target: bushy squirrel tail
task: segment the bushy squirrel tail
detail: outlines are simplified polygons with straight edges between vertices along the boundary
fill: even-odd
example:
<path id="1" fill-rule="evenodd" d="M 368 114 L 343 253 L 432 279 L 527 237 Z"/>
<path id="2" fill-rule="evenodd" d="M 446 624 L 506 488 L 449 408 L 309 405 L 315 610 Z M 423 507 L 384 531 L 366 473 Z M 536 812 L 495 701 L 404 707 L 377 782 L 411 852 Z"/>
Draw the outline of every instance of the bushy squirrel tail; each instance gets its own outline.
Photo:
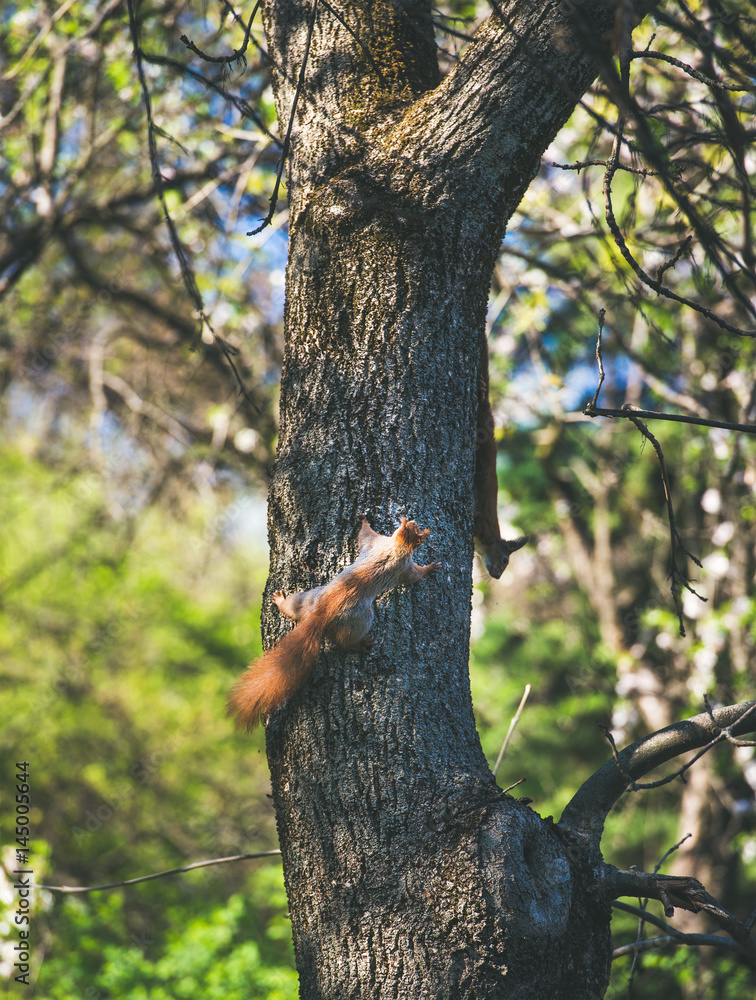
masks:
<path id="1" fill-rule="evenodd" d="M 232 689 L 227 704 L 227 715 L 234 718 L 236 727 L 250 732 L 263 717 L 282 704 L 303 685 L 315 666 L 324 639 L 324 626 L 321 616 L 311 612 L 291 631 L 261 657 L 249 665 L 246 671 Z"/>

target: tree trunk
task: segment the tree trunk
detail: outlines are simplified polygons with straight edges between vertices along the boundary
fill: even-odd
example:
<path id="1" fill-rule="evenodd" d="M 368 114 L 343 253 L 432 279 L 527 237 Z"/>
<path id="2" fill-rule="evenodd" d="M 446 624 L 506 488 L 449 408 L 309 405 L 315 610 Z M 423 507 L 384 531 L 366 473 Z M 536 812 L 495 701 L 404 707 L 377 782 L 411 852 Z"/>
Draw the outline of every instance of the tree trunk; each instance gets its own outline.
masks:
<path id="1" fill-rule="evenodd" d="M 280 122 L 287 122 L 304 53 L 309 52 L 288 161 L 290 232 L 279 453 L 269 499 L 271 573 L 264 608 L 265 642 L 274 642 L 287 628 L 268 600 L 273 590 L 305 589 L 323 583 L 354 557 L 358 513 L 365 513 L 376 530 L 390 534 L 404 513 L 432 531 L 417 559 L 444 563 L 437 576 L 378 601 L 374 652 L 357 655 L 326 649 L 308 685 L 267 724 L 267 744 L 301 988 L 304 998 L 410 997 L 585 998 L 604 996 L 609 966 L 609 907 L 599 892 L 597 857 L 590 858 L 559 828 L 498 789 L 481 749 L 474 723 L 468 677 L 477 381 L 490 278 L 504 229 L 553 138 L 596 73 L 596 50 L 614 15 L 610 4 L 584 3 L 577 24 L 562 3 L 524 2 L 499 5 L 453 72 L 440 84 L 428 3 L 392 0 L 313 7 L 314 0 L 279 0 L 264 7 Z"/>

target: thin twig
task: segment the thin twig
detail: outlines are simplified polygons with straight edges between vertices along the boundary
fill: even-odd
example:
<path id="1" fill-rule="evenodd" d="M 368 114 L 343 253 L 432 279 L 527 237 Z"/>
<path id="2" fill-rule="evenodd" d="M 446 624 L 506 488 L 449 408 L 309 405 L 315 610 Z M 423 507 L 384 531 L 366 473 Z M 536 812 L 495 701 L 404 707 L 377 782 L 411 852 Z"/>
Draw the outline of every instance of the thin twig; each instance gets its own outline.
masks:
<path id="1" fill-rule="evenodd" d="M 280 856 L 280 848 L 266 851 L 242 854 L 197 862 L 184 866 L 114 883 L 91 886 L 76 887 L 68 886 L 55 886 L 43 884 L 37 884 L 31 887 L 65 893 L 80 893 L 105 890 L 131 885 L 181 873 L 213 865 L 265 857 Z"/>
<path id="2" fill-rule="evenodd" d="M 590 159 L 592 160 L 579 161 L 573 164 L 563 164 L 548 160 L 547 165 L 556 168 L 564 170 L 574 170 L 578 172 L 589 166 L 601 166 L 605 168 L 609 165 L 609 161 L 602 159 Z M 652 176 L 659 176 L 660 172 L 649 168 L 641 167 L 631 167 L 620 163 L 617 168 L 622 171 L 639 175 L 643 177 Z"/>
<path id="3" fill-rule="evenodd" d="M 675 266 L 675 265 L 681 257 L 688 254 L 693 236 L 689 235 L 682 242 L 680 246 L 672 258 L 668 261 L 662 264 L 657 270 L 657 281 L 660 282 L 665 272 Z"/>
<path id="4" fill-rule="evenodd" d="M 446 23 L 445 19 L 439 18 L 433 18 L 433 24 L 443 33 L 458 39 L 469 42 L 473 42 L 476 40 L 474 36 L 468 34 L 452 28 Z M 464 19 L 456 19 L 460 21 Z"/>
<path id="5" fill-rule="evenodd" d="M 172 247 L 178 259 L 184 286 L 194 305 L 200 324 L 197 341 L 204 325 L 208 329 L 216 346 L 220 349 L 236 380 L 240 393 L 254 410 L 259 412 L 259 408 L 248 392 L 240 373 L 233 359 L 239 352 L 215 332 L 206 313 L 194 272 L 167 205 L 163 180 L 158 157 L 156 137 L 158 130 L 153 121 L 151 97 L 144 71 L 139 33 L 139 25 L 133 0 L 127 0 L 130 27 L 135 61 L 148 123 L 148 148 L 154 188 L 162 209 Z"/>
<path id="6" fill-rule="evenodd" d="M 271 196 L 268 214 L 258 227 L 247 233 L 248 236 L 255 235 L 268 226 L 273 218 L 276 206 L 283 172 L 289 152 L 291 137 L 297 105 L 303 88 L 311 41 L 316 19 L 319 0 L 313 0 L 313 6 L 309 21 L 307 35 L 301 64 L 291 110 L 279 163 L 273 192 Z"/>
<path id="7" fill-rule="evenodd" d="M 648 923 L 671 934 L 680 935 L 683 933 L 670 924 L 662 918 L 648 911 L 619 900 L 612 900 L 610 904 L 613 908 L 626 912 L 641 919 L 644 923 Z"/>
<path id="8" fill-rule="evenodd" d="M 603 189 L 605 206 L 605 218 L 620 253 L 642 283 L 653 289 L 657 294 L 689 306 L 722 328 L 742 336 L 756 337 L 756 330 L 747 331 L 729 324 L 710 309 L 674 292 L 648 274 L 635 259 L 629 249 L 614 215 L 612 200 L 612 180 L 619 165 L 625 125 L 629 109 L 634 109 L 637 113 L 635 117 L 636 124 L 642 134 L 648 132 L 642 114 L 630 92 L 630 67 L 632 52 L 630 45 L 631 37 L 628 23 L 625 33 L 625 43 L 620 52 L 620 76 L 619 83 L 622 93 L 622 101 L 618 116 L 609 163 L 604 175 Z M 674 188 L 666 172 L 661 174 L 662 182 L 691 220 L 693 220 L 692 207 Z M 651 140 L 650 135 L 645 134 L 647 145 Z"/>
<path id="9" fill-rule="evenodd" d="M 671 488 L 661 445 L 645 424 L 639 418 L 638 413 L 644 412 L 626 403 L 620 411 L 611 411 L 611 415 L 618 414 L 631 420 L 646 440 L 650 441 L 658 457 L 668 516 L 671 543 L 670 552 L 671 568 L 670 572 L 671 584 L 671 592 L 679 623 L 679 632 L 682 637 L 686 635 L 683 619 L 683 611 L 679 596 L 680 587 L 683 586 L 702 601 L 708 600 L 693 589 L 687 577 L 678 564 L 677 551 L 678 545 L 697 566 L 702 567 L 700 560 L 690 552 L 683 541 L 677 528 L 671 497 Z M 599 313 L 599 328 L 596 346 L 596 355 L 599 371 L 599 380 L 593 399 L 585 408 L 583 412 L 590 416 L 602 414 L 607 415 L 610 411 L 596 406 L 600 390 L 605 377 L 601 344 L 605 312 L 602 308 Z M 686 422 L 694 422 L 692 418 L 687 418 Z"/>
<path id="10" fill-rule="evenodd" d="M 751 967 L 756 967 L 756 942 L 750 932 L 750 928 L 720 904 L 706 889 L 702 884 L 692 877 L 651 874 L 635 869 L 623 871 L 605 865 L 606 889 L 613 899 L 626 894 L 661 900 L 667 918 L 673 916 L 676 907 L 695 913 L 705 913 L 728 934 L 729 938 L 712 935 L 713 940 L 707 943 L 730 940 L 734 942 Z M 659 920 L 636 909 L 623 906 L 621 908 L 637 913 L 652 923 L 666 930 L 682 942 L 691 943 L 690 938 L 669 925 L 665 926 Z"/>
<path id="11" fill-rule="evenodd" d="M 648 58 L 659 60 L 680 68 L 691 77 L 711 88 L 734 92 L 748 92 L 753 93 L 756 88 L 746 85 L 728 84 L 706 76 L 687 64 L 676 58 L 660 52 L 647 50 L 641 51 L 633 50 L 629 55 L 630 59 Z"/>
<path id="12" fill-rule="evenodd" d="M 671 548 L 670 557 L 672 565 L 670 572 L 671 584 L 671 592 L 679 620 L 679 635 L 684 638 L 686 634 L 683 622 L 683 612 L 679 597 L 680 584 L 705 603 L 708 599 L 697 593 L 691 585 L 687 577 L 678 565 L 676 551 L 677 544 L 683 551 L 698 567 L 702 569 L 702 563 L 696 556 L 691 553 L 683 541 L 677 528 L 671 496 L 671 490 L 663 452 L 658 441 L 645 424 L 629 410 L 628 416 L 645 438 L 650 441 L 657 455 L 664 491 L 670 529 Z"/>
<path id="13" fill-rule="evenodd" d="M 604 408 L 596 407 L 592 401 L 582 412 L 587 416 L 592 417 L 599 416 L 628 418 L 633 414 L 644 419 L 655 419 L 731 430 L 748 434 L 756 434 L 756 425 L 728 422 L 681 414 L 673 414 L 660 411 L 645 410 L 625 402 L 621 408 Z"/>
<path id="14" fill-rule="evenodd" d="M 273 134 L 267 126 L 260 115 L 242 98 L 229 92 L 222 84 L 210 79 L 179 60 L 146 51 L 142 48 L 141 52 L 143 60 L 152 64 L 170 67 L 192 78 L 220 95 L 223 99 L 229 103 L 245 118 L 254 122 L 257 126 L 274 144 L 280 148 L 282 144 L 280 138 Z"/>
<path id="15" fill-rule="evenodd" d="M 756 746 L 756 741 L 740 740 L 733 736 L 731 727 L 725 727 L 720 730 L 723 736 L 733 745 L 739 747 L 751 747 Z M 704 702 L 706 711 L 711 721 L 716 725 L 712 707 L 709 701 L 708 695 L 704 692 Z M 744 712 L 739 721 L 746 718 L 756 710 L 756 703 Z"/>
<path id="16" fill-rule="evenodd" d="M 668 857 L 679 849 L 685 841 L 689 839 L 692 835 L 691 833 L 687 833 L 676 843 L 665 852 L 654 867 L 653 874 L 657 874 L 660 870 L 663 864 Z"/>
<path id="17" fill-rule="evenodd" d="M 599 372 L 599 378 L 593 399 L 589 405 L 591 409 L 595 409 L 601 388 L 605 378 L 605 374 L 603 366 L 602 347 L 601 343 L 605 317 L 605 309 L 601 308 L 599 312 L 599 323 L 596 347 L 596 356 Z"/>
<path id="18" fill-rule="evenodd" d="M 262 0 L 257 0 L 247 24 L 243 41 L 241 47 L 229 55 L 216 57 L 208 55 L 201 50 L 185 35 L 181 35 L 180 39 L 186 47 L 196 54 L 205 61 L 211 63 L 218 63 L 229 64 L 232 62 L 242 60 L 246 61 L 244 55 L 248 46 L 253 21 L 261 4 Z"/>
<path id="19" fill-rule="evenodd" d="M 738 954 L 745 955 L 744 951 L 738 943 L 731 938 L 712 934 L 676 934 L 665 937 L 653 938 L 618 947 L 612 951 L 612 961 L 629 954 L 668 947 L 674 945 L 707 946 L 714 946 L 737 952 Z"/>
<path id="20" fill-rule="evenodd" d="M 157 130 L 153 119 L 151 97 L 144 72 L 139 34 L 139 27 L 133 0 L 127 0 L 131 33 L 136 66 L 141 88 L 143 101 L 148 121 L 148 139 L 149 153 L 154 189 L 161 206 L 174 251 L 177 256 L 184 284 L 197 312 L 201 317 L 204 313 L 204 305 L 197 285 L 195 276 L 168 210 L 157 152 L 156 136 Z"/>
<path id="21" fill-rule="evenodd" d="M 514 730 L 519 720 L 520 716 L 531 690 L 531 685 L 527 683 L 524 692 L 517 710 L 510 723 L 508 731 L 504 740 L 492 772 L 494 777 L 496 777 L 497 772 L 505 753 Z"/>
<path id="22" fill-rule="evenodd" d="M 694 301 L 676 293 L 648 274 L 635 259 L 628 248 L 614 214 L 612 199 L 612 180 L 619 167 L 620 152 L 622 144 L 622 135 L 625 117 L 622 113 L 617 123 L 610 159 L 604 175 L 603 188 L 606 220 L 615 242 L 622 256 L 641 282 L 662 296 L 690 307 L 720 327 L 739 336 L 756 337 L 756 331 L 745 330 L 730 324 L 709 309 Z"/>
<path id="23" fill-rule="evenodd" d="M 644 931 L 645 923 L 649 922 L 668 930 L 674 935 L 681 934 L 675 928 L 658 918 L 654 918 L 647 912 L 649 897 L 639 900 L 640 904 L 636 911 L 639 917 L 635 943 L 638 946 L 644 939 Z M 636 948 L 633 953 L 633 957 L 628 980 L 627 997 L 630 997 L 633 983 L 637 972 L 639 955 L 642 949 Z M 692 835 L 689 833 L 665 852 L 654 867 L 653 874 L 657 874 L 665 860 L 681 846 Z"/>

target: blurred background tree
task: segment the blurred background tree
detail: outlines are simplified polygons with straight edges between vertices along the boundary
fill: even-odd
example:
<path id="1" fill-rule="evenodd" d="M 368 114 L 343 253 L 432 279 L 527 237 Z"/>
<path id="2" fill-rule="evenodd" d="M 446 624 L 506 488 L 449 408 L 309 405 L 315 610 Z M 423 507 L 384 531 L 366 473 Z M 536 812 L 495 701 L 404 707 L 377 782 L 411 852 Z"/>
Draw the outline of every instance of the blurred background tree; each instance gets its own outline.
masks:
<path id="1" fill-rule="evenodd" d="M 228 682 L 259 649 L 259 601 L 266 571 L 264 494 L 275 448 L 287 220 L 283 188 L 267 229 L 248 237 L 267 213 L 283 138 L 276 125 L 261 30 L 250 8 L 143 2 L 133 8 L 154 125 L 149 131 L 125 0 L 55 4 L 8 3 L 0 15 L 0 474 L 0 647 L 4 756 L 31 760 L 36 873 L 77 885 L 109 882 L 195 860 L 276 846 L 262 742 L 233 735 L 222 714 Z M 754 19 L 748 3 L 665 3 L 636 32 L 634 58 L 598 82 L 546 155 L 503 244 L 489 311 L 492 395 L 499 441 L 500 507 L 511 532 L 534 536 L 498 583 L 481 574 L 474 595 L 473 694 L 483 746 L 493 761 L 527 682 L 533 690 L 500 772 L 504 786 L 524 775 L 536 810 L 557 815 L 580 782 L 608 755 L 596 722 L 610 723 L 620 744 L 701 709 L 704 693 L 716 704 L 753 697 L 756 448 L 751 436 L 676 423 L 653 426 L 666 454 L 679 532 L 704 565 L 690 574 L 706 603 L 683 591 L 684 638 L 669 590 L 669 532 L 657 459 L 631 423 L 583 416 L 596 385 L 595 340 L 598 312 L 605 308 L 603 401 L 751 424 L 756 406 L 753 339 L 731 331 L 754 329 Z M 296 996 L 279 870 L 248 861 L 100 896 L 37 901 L 37 992 L 48 997 Z M 690 833 L 665 870 L 692 874 L 737 915 L 747 917 L 756 884 L 756 766 L 751 748 L 701 760 L 683 783 L 627 797 L 610 819 L 605 852 L 616 864 L 651 869 L 667 848 Z M 743 997 L 748 972 L 711 952 L 645 955 L 631 987 L 633 997 Z M 667 263 L 663 284 L 726 323 L 644 288 L 618 246 L 606 213 L 606 174 L 618 125 L 627 138 L 620 170 L 610 178 L 611 209 L 629 252 L 652 277 Z M 441 65 L 449 68 L 487 6 L 453 2 L 437 14 Z M 630 916 L 616 917 L 618 944 L 635 938 Z M 616 966 L 616 997 L 627 993 L 627 959 Z M 164 204 L 157 198 L 149 142 L 153 141 Z M 210 63 L 189 49 L 182 35 L 218 60 Z M 3 815 L 3 843 L 13 843 L 8 815 Z"/>

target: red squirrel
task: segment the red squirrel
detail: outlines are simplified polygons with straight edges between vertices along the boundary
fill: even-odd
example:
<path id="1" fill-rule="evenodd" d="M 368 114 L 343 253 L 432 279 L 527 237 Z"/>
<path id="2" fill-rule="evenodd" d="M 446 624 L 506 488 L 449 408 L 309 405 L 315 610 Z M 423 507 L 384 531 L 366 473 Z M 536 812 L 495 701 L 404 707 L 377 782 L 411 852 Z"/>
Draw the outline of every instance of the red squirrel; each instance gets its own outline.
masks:
<path id="1" fill-rule="evenodd" d="M 363 516 L 358 538 L 359 555 L 355 561 L 325 585 L 285 597 L 281 591 L 274 592 L 273 600 L 281 613 L 299 623 L 274 646 L 249 666 L 230 693 L 227 714 L 235 719 L 236 726 L 249 732 L 262 718 L 281 705 L 304 684 L 314 667 L 323 643 L 327 638 L 346 651 L 368 651 L 375 642 L 368 634 L 374 619 L 373 601 L 377 596 L 401 585 L 414 583 L 442 567 L 438 561 L 421 567 L 413 561 L 412 553 L 430 533 L 430 529 L 420 530 L 416 522 L 403 517 L 400 525 L 390 537 L 374 531 Z"/>
<path id="2" fill-rule="evenodd" d="M 519 549 L 527 543 L 529 536 L 520 537 L 514 540 L 502 540 L 500 532 L 497 503 L 498 483 L 496 467 L 497 452 L 494 434 L 494 423 L 489 396 L 489 370 L 487 345 L 484 337 L 482 343 L 477 426 L 477 443 L 474 482 L 474 533 L 475 549 L 481 556 L 489 574 L 496 579 L 500 578 L 507 566 L 511 553 Z"/>

